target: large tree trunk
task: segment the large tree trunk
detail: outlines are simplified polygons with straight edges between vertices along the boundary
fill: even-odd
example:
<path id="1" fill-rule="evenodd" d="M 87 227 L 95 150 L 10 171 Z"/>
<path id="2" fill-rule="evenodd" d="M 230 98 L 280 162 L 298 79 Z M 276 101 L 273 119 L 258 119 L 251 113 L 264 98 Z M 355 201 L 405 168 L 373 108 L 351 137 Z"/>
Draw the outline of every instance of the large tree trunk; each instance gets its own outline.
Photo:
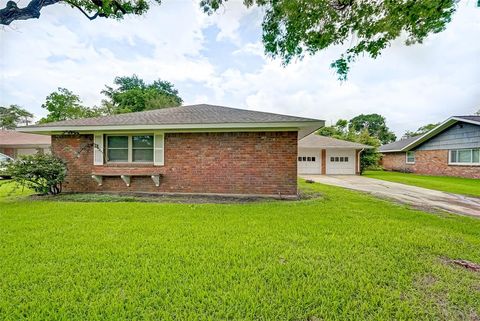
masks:
<path id="1" fill-rule="evenodd" d="M 8 25 L 12 22 L 16 20 L 25 20 L 40 17 L 40 10 L 44 7 L 49 5 L 56 4 L 62 0 L 31 0 L 27 6 L 20 9 L 14 1 L 8 1 L 5 8 L 0 9 L 0 25 Z"/>

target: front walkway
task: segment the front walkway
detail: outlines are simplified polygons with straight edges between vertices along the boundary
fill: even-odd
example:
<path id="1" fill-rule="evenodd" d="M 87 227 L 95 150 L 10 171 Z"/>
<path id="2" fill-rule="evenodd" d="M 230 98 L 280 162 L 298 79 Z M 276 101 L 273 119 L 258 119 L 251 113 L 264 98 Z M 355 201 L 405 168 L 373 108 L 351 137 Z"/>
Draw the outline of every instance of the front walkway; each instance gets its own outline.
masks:
<path id="1" fill-rule="evenodd" d="M 427 209 L 437 209 L 459 214 L 480 216 L 480 199 L 454 194 L 408 185 L 369 178 L 361 176 L 347 175 L 326 176 L 324 175 L 301 175 L 302 178 L 312 180 L 324 184 L 337 186 L 346 188 L 370 193 L 376 196 L 395 200 L 399 202 L 408 204 L 418 208 Z"/>

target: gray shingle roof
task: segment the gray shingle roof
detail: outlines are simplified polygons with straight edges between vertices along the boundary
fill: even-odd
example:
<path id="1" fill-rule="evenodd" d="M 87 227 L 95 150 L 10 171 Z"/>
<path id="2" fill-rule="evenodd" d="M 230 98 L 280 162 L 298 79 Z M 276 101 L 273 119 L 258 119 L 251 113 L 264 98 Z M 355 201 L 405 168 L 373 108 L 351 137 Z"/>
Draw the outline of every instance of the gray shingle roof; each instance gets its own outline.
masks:
<path id="1" fill-rule="evenodd" d="M 380 146 L 379 151 L 382 152 L 386 152 L 391 151 L 389 152 L 399 151 L 403 149 L 403 148 L 416 140 L 422 136 L 423 135 L 417 135 L 419 136 L 415 136 L 407 138 L 402 139 L 398 141 Z"/>
<path id="2" fill-rule="evenodd" d="M 358 149 L 369 148 L 373 148 L 370 146 L 353 142 L 337 139 L 329 137 L 321 136 L 314 133 L 299 140 L 298 146 L 305 148 L 351 148 Z"/>
<path id="3" fill-rule="evenodd" d="M 192 105 L 159 109 L 155 110 L 92 118 L 70 120 L 48 123 L 39 125 L 29 126 L 29 128 L 40 127 L 62 127 L 74 129 L 77 126 L 107 126 L 130 125 L 162 125 L 185 124 L 210 124 L 233 123 L 271 123 L 294 122 L 317 122 L 320 120 L 278 114 L 211 105 L 203 104 Z"/>

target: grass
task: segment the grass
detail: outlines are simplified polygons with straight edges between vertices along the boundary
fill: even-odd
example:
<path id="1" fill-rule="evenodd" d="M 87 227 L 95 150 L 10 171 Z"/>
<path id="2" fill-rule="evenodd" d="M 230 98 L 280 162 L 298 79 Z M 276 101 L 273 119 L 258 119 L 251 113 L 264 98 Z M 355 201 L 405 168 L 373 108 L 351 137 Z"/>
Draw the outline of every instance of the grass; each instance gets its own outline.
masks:
<path id="1" fill-rule="evenodd" d="M 317 184 L 300 183 L 311 193 L 322 193 L 322 198 L 294 202 L 276 201 L 241 204 L 172 204 L 125 202 L 97 203 L 32 201 L 27 198 L 0 200 L 0 319 L 11 320 L 27 319 L 88 320 L 148 319 L 163 320 L 477 320 L 480 315 L 480 274 L 448 263 L 448 259 L 456 257 L 480 263 L 480 220 L 462 216 L 429 214 L 348 190 Z M 0 195 L 5 195 L 7 187 L 1 185 Z"/>
<path id="2" fill-rule="evenodd" d="M 465 195 L 469 196 L 480 197 L 480 179 L 475 179 L 455 177 L 439 176 L 434 176 L 420 175 L 407 173 L 380 171 L 366 171 L 363 176 L 384 180 L 422 187 L 446 192 Z"/>

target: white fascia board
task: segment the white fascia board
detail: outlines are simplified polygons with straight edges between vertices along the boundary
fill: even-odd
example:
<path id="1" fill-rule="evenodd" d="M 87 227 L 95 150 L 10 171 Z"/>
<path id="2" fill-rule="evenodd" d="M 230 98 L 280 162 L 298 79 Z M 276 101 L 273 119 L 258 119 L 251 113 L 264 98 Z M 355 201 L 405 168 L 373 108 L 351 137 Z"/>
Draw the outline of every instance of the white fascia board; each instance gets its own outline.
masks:
<path id="1" fill-rule="evenodd" d="M 470 120 L 458 117 L 452 117 L 452 119 L 456 119 L 455 120 L 463 122 L 472 124 L 476 125 L 480 125 L 480 122 L 474 120 Z"/>
<path id="2" fill-rule="evenodd" d="M 241 130 L 254 130 L 277 129 L 284 129 L 289 128 L 292 130 L 319 128 L 323 126 L 324 122 L 322 121 L 312 121 L 310 122 L 289 122 L 267 123 L 229 123 L 207 124 L 176 124 L 154 125 L 124 125 L 102 126 L 56 126 L 34 127 L 20 127 L 16 129 L 18 132 L 45 134 L 60 133 L 67 131 L 82 132 L 101 132 L 124 131 L 146 131 L 150 130 L 171 131 L 178 131 L 201 130 L 205 131 L 214 130 L 230 130 L 234 129 Z"/>

